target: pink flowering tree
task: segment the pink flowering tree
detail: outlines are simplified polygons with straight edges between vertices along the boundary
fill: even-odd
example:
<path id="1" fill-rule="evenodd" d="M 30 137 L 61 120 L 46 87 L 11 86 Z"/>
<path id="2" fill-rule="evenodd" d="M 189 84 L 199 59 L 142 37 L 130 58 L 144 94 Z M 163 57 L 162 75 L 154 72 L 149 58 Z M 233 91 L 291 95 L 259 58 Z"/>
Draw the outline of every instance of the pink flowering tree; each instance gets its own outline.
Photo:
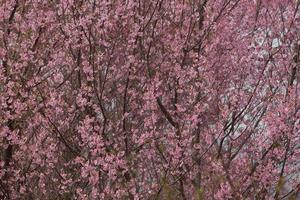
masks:
<path id="1" fill-rule="evenodd" d="M 193 200 L 209 199 L 214 200 L 297 199 L 300 192 L 300 85 L 300 0 L 114 0 L 52 0 L 46 1 L 2 0 L 0 4 L 0 199 L 71 199 L 136 200 L 140 199 Z"/>

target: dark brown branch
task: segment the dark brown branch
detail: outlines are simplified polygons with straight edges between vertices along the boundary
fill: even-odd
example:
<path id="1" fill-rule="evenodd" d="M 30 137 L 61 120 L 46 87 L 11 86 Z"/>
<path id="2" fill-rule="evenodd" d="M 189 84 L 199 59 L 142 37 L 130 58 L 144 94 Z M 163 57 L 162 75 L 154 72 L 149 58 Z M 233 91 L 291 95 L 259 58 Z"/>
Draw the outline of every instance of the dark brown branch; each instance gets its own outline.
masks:
<path id="1" fill-rule="evenodd" d="M 179 128 L 179 124 L 178 123 L 174 121 L 170 114 L 162 103 L 160 99 L 158 98 L 156 98 L 157 104 L 158 104 L 160 109 L 171 125 L 177 129 Z"/>

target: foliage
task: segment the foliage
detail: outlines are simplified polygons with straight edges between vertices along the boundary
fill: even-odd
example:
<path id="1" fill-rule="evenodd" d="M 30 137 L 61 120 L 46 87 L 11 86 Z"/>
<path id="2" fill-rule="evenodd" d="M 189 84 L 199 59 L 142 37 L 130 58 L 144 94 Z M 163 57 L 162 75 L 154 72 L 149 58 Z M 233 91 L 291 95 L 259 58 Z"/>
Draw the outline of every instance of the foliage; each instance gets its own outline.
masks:
<path id="1" fill-rule="evenodd" d="M 300 147 L 299 65 L 300 19 L 299 2 L 294 0 L 159 0 L 127 1 L 81 0 L 52 0 L 47 1 L 3 0 L 0 4 L 0 67 L 0 199 L 196 199 L 296 199 L 300 189 L 299 171 Z"/>

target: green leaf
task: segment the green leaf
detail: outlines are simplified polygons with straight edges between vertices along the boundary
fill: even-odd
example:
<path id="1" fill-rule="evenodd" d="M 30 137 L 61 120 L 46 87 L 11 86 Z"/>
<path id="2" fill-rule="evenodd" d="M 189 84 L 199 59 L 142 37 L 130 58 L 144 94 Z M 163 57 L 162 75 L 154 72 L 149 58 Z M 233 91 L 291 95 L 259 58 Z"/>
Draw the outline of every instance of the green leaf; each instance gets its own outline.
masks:
<path id="1" fill-rule="evenodd" d="M 278 183 L 276 187 L 276 193 L 280 194 L 280 192 L 283 188 L 285 181 L 284 182 L 284 178 L 285 177 L 281 176 L 278 181 Z"/>
<path id="2" fill-rule="evenodd" d="M 199 187 L 198 189 L 197 187 L 196 194 L 196 199 L 199 200 L 203 200 L 204 198 L 204 192 L 203 188 Z"/>

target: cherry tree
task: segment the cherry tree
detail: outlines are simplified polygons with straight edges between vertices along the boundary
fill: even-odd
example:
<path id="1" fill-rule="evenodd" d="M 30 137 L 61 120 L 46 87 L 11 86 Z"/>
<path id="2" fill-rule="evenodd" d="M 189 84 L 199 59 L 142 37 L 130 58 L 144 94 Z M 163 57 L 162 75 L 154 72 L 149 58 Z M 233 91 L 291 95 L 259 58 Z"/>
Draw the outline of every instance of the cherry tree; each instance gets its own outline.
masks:
<path id="1" fill-rule="evenodd" d="M 300 107 L 299 102 L 300 0 L 117 0 L 34 0 L 2 0 L 0 6 L 0 199 L 175 199 L 190 200 L 213 199 L 217 200 L 228 199 L 297 199 L 300 192 Z"/>

